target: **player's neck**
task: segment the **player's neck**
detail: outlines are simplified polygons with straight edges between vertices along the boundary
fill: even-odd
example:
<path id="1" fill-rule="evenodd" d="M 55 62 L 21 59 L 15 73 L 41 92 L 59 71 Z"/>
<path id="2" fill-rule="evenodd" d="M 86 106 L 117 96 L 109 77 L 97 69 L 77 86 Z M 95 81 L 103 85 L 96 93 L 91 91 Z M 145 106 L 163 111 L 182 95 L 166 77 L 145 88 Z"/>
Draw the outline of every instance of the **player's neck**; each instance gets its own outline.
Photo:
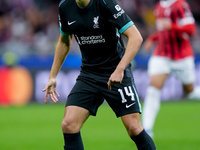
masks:
<path id="1" fill-rule="evenodd" d="M 76 0 L 77 5 L 80 7 L 85 7 L 89 4 L 90 0 Z"/>

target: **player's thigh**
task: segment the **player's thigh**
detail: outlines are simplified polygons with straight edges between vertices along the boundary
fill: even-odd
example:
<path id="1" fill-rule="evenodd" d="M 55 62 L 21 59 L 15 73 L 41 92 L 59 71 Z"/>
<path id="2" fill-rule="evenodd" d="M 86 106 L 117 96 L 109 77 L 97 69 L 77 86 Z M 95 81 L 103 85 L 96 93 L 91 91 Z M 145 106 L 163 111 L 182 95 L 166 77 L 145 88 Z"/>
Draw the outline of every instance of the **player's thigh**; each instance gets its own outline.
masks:
<path id="1" fill-rule="evenodd" d="M 167 79 L 168 75 L 169 74 L 159 74 L 157 75 L 152 75 L 150 78 L 150 85 L 155 87 L 159 89 L 161 89 L 162 88 L 164 84 L 166 79 Z"/>
<path id="2" fill-rule="evenodd" d="M 91 79 L 80 79 L 78 80 L 77 80 L 75 85 L 74 86 L 67 99 L 66 106 L 66 107 L 71 106 L 77 106 L 85 109 L 89 111 L 91 115 L 93 115 L 95 116 L 99 107 L 103 102 L 104 100 L 102 96 L 103 95 L 100 95 L 97 88 L 97 82 Z"/>
<path id="3" fill-rule="evenodd" d="M 62 127 L 63 133 L 75 133 L 79 132 L 83 124 L 87 119 L 90 115 L 90 112 L 86 109 L 81 107 L 75 106 L 67 106 L 65 109 L 64 117 L 62 123 Z"/>
<path id="4" fill-rule="evenodd" d="M 168 73 L 169 75 L 171 71 L 170 60 L 168 58 L 164 57 L 156 56 L 152 56 L 149 61 L 148 64 L 148 73 L 150 77 L 150 85 L 155 87 L 159 89 L 161 89 L 163 86 L 165 81 L 168 76 Z"/>
<path id="5" fill-rule="evenodd" d="M 90 114 L 90 113 L 87 109 L 77 106 L 68 106 L 65 108 L 64 119 L 68 119 L 73 121 L 75 120 L 77 122 L 83 123 L 88 117 Z"/>
<path id="6" fill-rule="evenodd" d="M 164 74 L 169 74 L 171 70 L 170 64 L 170 60 L 165 57 L 156 56 L 152 56 L 149 60 L 148 65 L 148 72 L 149 76 Z"/>

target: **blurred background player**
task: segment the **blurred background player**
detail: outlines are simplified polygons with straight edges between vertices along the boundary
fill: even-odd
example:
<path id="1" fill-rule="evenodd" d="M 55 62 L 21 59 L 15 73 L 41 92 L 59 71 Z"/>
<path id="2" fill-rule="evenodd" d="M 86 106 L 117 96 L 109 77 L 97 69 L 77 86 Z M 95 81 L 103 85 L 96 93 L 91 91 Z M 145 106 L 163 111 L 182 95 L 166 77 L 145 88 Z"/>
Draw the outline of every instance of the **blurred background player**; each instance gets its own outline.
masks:
<path id="1" fill-rule="evenodd" d="M 200 99 L 200 88 L 194 86 L 195 76 L 195 71 L 194 56 L 192 48 L 190 42 L 190 38 L 195 32 L 195 21 L 189 7 L 188 3 L 184 0 L 160 0 L 155 7 L 154 14 L 156 18 L 156 24 L 157 32 L 149 37 L 144 44 L 144 49 L 148 51 L 156 40 L 157 44 L 155 50 L 149 61 L 148 66 L 148 73 L 150 77 L 150 84 L 147 90 L 146 97 L 144 101 L 143 114 L 143 125 L 146 131 L 153 137 L 153 128 L 156 117 L 160 108 L 160 96 L 163 85 L 169 74 L 173 73 L 181 82 L 185 93 L 189 99 Z"/>

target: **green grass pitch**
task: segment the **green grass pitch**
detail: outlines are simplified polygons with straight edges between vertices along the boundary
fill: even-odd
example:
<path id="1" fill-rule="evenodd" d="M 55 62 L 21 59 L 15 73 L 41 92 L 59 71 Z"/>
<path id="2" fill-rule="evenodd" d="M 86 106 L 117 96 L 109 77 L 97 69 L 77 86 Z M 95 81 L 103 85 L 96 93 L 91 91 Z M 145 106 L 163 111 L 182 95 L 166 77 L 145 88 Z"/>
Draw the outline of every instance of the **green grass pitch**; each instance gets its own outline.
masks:
<path id="1" fill-rule="evenodd" d="M 31 104 L 21 107 L 0 107 L 0 149 L 3 150 L 63 150 L 63 142 L 64 144 L 61 128 L 61 123 L 64 111 L 64 104 L 58 103 L 60 104 Z M 200 146 L 200 101 L 192 101 L 185 100 L 181 101 L 176 101 L 162 102 L 160 111 L 155 124 L 155 135 L 154 140 L 158 150 L 199 150 Z M 135 145 L 128 136 L 120 118 L 116 118 L 114 114 L 105 102 L 99 109 L 97 117 L 90 117 L 83 127 L 81 132 L 86 150 L 137 150 Z"/>

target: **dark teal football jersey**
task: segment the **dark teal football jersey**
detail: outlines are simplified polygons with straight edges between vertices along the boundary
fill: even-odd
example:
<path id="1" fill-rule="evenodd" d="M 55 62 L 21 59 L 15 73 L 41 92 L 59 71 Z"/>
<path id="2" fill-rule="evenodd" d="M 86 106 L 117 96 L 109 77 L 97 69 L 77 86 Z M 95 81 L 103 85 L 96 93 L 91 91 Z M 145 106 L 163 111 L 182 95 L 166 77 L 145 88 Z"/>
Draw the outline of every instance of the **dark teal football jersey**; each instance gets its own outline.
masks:
<path id="1" fill-rule="evenodd" d="M 81 67 L 83 71 L 84 70 L 96 73 L 105 73 L 109 74 L 113 72 L 124 54 L 125 50 L 124 46 L 121 40 L 120 35 L 122 33 L 131 26 L 134 25 L 132 21 L 125 12 L 118 4 L 115 0 L 90 0 L 89 4 L 86 7 L 82 8 L 78 6 L 75 0 L 62 0 L 59 5 L 59 14 L 60 30 L 61 34 L 65 35 L 69 34 L 73 34 L 80 48 L 82 56 L 82 63 Z"/>

